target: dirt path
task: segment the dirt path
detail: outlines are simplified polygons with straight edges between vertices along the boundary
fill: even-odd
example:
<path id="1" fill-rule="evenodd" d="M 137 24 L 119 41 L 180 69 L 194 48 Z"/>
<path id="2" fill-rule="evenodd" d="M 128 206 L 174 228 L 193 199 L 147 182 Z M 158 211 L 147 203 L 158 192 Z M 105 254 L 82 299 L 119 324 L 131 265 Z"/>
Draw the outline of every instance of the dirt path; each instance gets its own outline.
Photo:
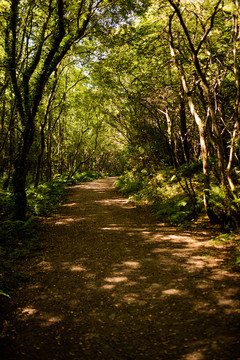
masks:
<path id="1" fill-rule="evenodd" d="M 209 237 L 208 233 L 195 233 L 167 227 L 157 223 L 146 210 L 133 207 L 113 189 L 114 178 L 106 178 L 94 182 L 72 187 L 65 203 L 57 214 L 44 223 L 44 258 L 32 269 L 33 275 L 32 282 L 27 284 L 15 297 L 16 308 L 12 318 L 6 322 L 1 341 L 2 349 L 0 356 L 1 360 L 83 360 L 128 360 L 134 359 L 169 360 L 185 359 L 190 360 L 233 360 L 240 359 L 240 319 L 239 288 L 240 280 L 237 275 L 223 270 L 220 265 L 220 260 L 204 255 L 204 248 L 208 243 Z"/>

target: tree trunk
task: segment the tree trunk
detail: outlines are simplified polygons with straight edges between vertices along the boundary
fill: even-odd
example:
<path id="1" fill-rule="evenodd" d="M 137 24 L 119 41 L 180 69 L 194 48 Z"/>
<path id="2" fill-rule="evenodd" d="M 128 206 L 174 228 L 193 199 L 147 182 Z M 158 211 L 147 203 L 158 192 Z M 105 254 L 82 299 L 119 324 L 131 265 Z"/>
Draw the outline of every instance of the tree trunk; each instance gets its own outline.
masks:
<path id="1" fill-rule="evenodd" d="M 32 9 L 29 3 L 23 4 L 18 0 L 11 0 L 7 20 L 7 25 L 5 31 L 5 44 L 7 69 L 10 76 L 14 94 L 16 99 L 18 112 L 21 122 L 22 134 L 22 138 L 17 150 L 14 164 L 13 187 L 15 206 L 14 218 L 24 220 L 26 216 L 26 179 L 28 168 L 28 159 L 31 146 L 33 142 L 34 128 L 34 122 L 45 87 L 51 75 L 74 43 L 84 37 L 86 31 L 93 14 L 96 10 L 101 2 L 101 0 L 93 11 L 93 0 L 87 1 L 83 10 L 83 2 L 78 3 L 78 15 L 75 22 L 76 27 L 72 30 L 66 26 L 64 4 L 63 0 L 56 1 L 56 11 L 53 11 L 52 1 L 49 2 L 48 8 L 44 14 L 44 21 L 39 24 L 39 28 L 35 35 L 32 21 L 28 24 L 22 24 L 26 27 L 24 31 L 19 31 L 21 12 L 26 10 L 26 13 Z M 33 31 L 31 35 L 34 39 L 31 53 L 29 46 L 30 38 L 27 34 Z M 55 29 L 51 26 L 53 21 L 56 25 Z M 27 26 L 30 26 L 30 30 L 27 30 Z"/>
<path id="2" fill-rule="evenodd" d="M 188 163 L 190 158 L 189 151 L 188 141 L 187 134 L 186 117 L 185 104 L 184 95 L 184 91 L 182 85 L 183 84 L 180 84 L 179 99 L 179 107 L 180 117 L 181 135 L 181 139 L 183 150 L 183 156 L 186 162 Z"/>
<path id="3" fill-rule="evenodd" d="M 209 203 L 210 174 L 209 173 L 209 163 L 207 147 L 207 143 L 204 123 L 197 112 L 192 98 L 191 92 L 189 91 L 181 61 L 177 58 L 174 46 L 172 31 L 171 27 L 172 15 L 169 20 L 169 31 L 170 49 L 173 59 L 178 70 L 182 88 L 187 97 L 188 101 L 189 109 L 194 118 L 196 123 L 198 127 L 202 161 L 204 184 L 204 189 L 203 198 L 205 210 L 211 220 L 214 220 L 210 210 Z"/>
<path id="4" fill-rule="evenodd" d="M 29 162 L 29 153 L 31 146 L 33 142 L 34 133 L 34 129 L 33 118 L 29 118 L 27 123 L 22 138 L 19 142 L 17 151 L 15 157 L 14 165 L 13 182 L 13 189 L 15 205 L 14 212 L 14 218 L 18 220 L 25 220 L 26 216 L 27 199 L 26 192 L 26 178 L 28 170 Z"/>
<path id="5" fill-rule="evenodd" d="M 41 126 L 40 137 L 41 137 L 40 148 L 40 152 L 38 156 L 37 162 L 36 175 L 34 187 L 35 187 L 36 189 L 39 184 L 40 173 L 42 157 L 43 157 L 45 146 L 45 139 L 44 130 L 44 126 Z"/>
<path id="6" fill-rule="evenodd" d="M 26 190 L 26 171 L 24 161 L 16 161 L 15 163 L 13 177 L 12 181 L 13 185 L 14 201 L 15 204 L 14 209 L 14 219 L 24 221 L 26 218 L 26 209 L 27 203 Z"/>
<path id="7" fill-rule="evenodd" d="M 52 180 L 52 140 L 51 133 L 48 137 L 47 146 L 47 180 L 50 181 Z M 49 126 L 50 128 L 50 125 Z"/>

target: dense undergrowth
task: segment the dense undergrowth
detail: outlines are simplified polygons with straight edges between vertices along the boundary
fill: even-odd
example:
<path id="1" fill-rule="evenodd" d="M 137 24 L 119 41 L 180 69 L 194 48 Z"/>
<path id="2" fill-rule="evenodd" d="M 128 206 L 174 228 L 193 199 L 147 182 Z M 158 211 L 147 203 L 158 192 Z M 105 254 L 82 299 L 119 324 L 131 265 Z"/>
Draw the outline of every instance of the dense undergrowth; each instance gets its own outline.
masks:
<path id="1" fill-rule="evenodd" d="M 148 204 L 152 207 L 157 218 L 174 225 L 179 225 L 177 226 L 186 225 L 190 221 L 196 219 L 197 215 L 201 214 L 203 210 L 203 202 L 201 196 L 196 197 L 196 200 L 194 206 L 191 198 L 187 193 L 182 190 L 177 177 L 174 171 L 171 167 L 166 167 L 164 170 L 153 173 L 151 170 L 133 171 L 128 172 L 119 178 L 116 187 L 119 190 L 124 194 L 129 196 L 130 200 L 137 205 Z"/>
<path id="2" fill-rule="evenodd" d="M 0 194 L 0 297 L 5 296 L 10 296 L 20 283 L 29 279 L 29 274 L 21 271 L 20 267 L 21 260 L 33 257 L 39 255 L 41 250 L 41 242 L 39 237 L 39 233 L 41 221 L 40 218 L 51 214 L 61 203 L 65 195 L 67 186 L 100 178 L 101 174 L 97 172 L 88 171 L 77 173 L 73 178 L 69 179 L 67 175 L 56 175 L 53 181 L 42 183 L 35 189 L 33 185 L 29 185 L 27 191 L 28 204 L 27 221 L 17 221 L 12 219 L 14 206 L 11 191 L 1 191 Z"/>
<path id="3" fill-rule="evenodd" d="M 158 219 L 162 220 L 171 224 L 179 226 L 189 225 L 189 223 L 204 216 L 205 210 L 204 211 L 203 196 L 204 191 L 202 174 L 197 162 L 191 169 L 182 167 L 181 172 L 175 170 L 169 166 L 161 170 L 153 172 L 150 168 L 141 170 L 135 169 L 127 172 L 119 178 L 117 183 L 116 188 L 129 197 L 131 201 L 138 205 L 145 204 L 151 205 Z M 220 185 L 216 184 L 212 181 L 212 186 L 209 192 L 210 194 L 209 201 L 211 208 L 219 219 L 223 229 L 230 231 L 240 227 L 240 219 L 233 219 L 231 216 L 231 211 L 239 200 L 233 199 L 230 205 L 225 193 Z"/>

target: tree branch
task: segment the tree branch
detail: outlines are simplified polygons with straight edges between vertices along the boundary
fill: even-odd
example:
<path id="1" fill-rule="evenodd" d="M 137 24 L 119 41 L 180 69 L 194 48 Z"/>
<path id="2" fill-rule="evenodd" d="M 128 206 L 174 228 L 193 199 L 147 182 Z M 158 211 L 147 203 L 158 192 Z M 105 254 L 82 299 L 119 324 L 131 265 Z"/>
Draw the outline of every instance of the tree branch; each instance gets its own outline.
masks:
<path id="1" fill-rule="evenodd" d="M 197 54 L 200 50 L 202 45 L 205 41 L 208 35 L 212 29 L 214 25 L 214 20 L 216 15 L 218 11 L 218 8 L 220 4 L 222 1 L 223 0 L 219 0 L 216 5 L 215 5 L 213 14 L 211 16 L 211 20 L 209 28 L 206 30 L 197 48 L 196 52 Z"/>
<path id="2" fill-rule="evenodd" d="M 24 109 L 23 105 L 23 101 L 20 90 L 18 84 L 16 70 L 17 69 L 16 62 L 16 54 L 17 26 L 17 22 L 18 10 L 19 0 L 12 0 L 10 9 L 9 22 L 9 26 L 6 27 L 6 36 L 5 47 L 7 55 L 7 60 L 8 62 L 7 69 L 9 72 L 11 77 L 14 93 L 16 97 L 17 105 L 18 109 L 22 122 L 26 121 Z"/>

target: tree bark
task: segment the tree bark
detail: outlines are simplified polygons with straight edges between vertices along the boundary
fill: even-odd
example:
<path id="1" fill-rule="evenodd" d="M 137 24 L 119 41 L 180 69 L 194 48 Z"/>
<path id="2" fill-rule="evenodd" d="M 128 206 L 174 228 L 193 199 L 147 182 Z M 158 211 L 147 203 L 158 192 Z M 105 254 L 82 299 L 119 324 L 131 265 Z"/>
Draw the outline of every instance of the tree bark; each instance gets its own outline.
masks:
<path id="1" fill-rule="evenodd" d="M 186 163 L 188 163 L 190 158 L 189 152 L 188 139 L 187 135 L 186 116 L 185 106 L 184 91 L 182 85 L 183 84 L 180 84 L 179 97 L 179 110 L 180 116 L 181 136 L 181 140 L 183 148 L 183 156 L 185 160 Z"/>

